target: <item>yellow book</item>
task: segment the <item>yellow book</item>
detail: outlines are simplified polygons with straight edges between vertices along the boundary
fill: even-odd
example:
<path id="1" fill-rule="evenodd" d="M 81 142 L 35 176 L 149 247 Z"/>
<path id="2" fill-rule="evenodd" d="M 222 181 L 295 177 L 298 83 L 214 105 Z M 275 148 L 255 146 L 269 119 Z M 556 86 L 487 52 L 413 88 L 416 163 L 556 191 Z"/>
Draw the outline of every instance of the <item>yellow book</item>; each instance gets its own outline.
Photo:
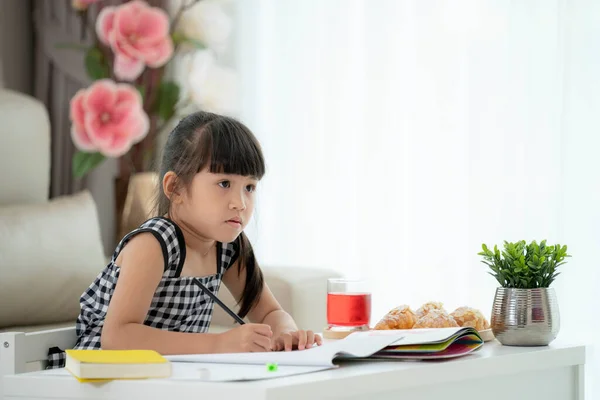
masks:
<path id="1" fill-rule="evenodd" d="M 72 350 L 66 350 L 66 361 L 65 368 L 80 381 L 97 381 L 117 379 L 133 379 L 169 377 L 171 374 L 171 365 L 169 361 L 157 352 L 152 350 Z"/>

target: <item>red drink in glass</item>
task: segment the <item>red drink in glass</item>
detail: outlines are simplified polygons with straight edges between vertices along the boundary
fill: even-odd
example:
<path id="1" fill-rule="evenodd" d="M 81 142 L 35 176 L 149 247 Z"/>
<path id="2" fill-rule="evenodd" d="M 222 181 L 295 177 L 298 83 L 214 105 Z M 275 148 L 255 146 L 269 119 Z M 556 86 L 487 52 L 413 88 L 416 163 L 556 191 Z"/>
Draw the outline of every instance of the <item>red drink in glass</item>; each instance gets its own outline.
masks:
<path id="1" fill-rule="evenodd" d="M 330 325 L 354 327 L 359 326 L 368 325 L 370 321 L 371 307 L 371 294 L 367 293 L 360 293 L 356 294 L 350 293 L 327 293 L 327 320 Z"/>
<path id="2" fill-rule="evenodd" d="M 366 282 L 361 280 L 335 279 L 328 279 L 327 302 L 327 322 L 330 329 L 346 331 L 351 330 L 368 328 L 371 317 L 371 294 L 367 287 Z"/>

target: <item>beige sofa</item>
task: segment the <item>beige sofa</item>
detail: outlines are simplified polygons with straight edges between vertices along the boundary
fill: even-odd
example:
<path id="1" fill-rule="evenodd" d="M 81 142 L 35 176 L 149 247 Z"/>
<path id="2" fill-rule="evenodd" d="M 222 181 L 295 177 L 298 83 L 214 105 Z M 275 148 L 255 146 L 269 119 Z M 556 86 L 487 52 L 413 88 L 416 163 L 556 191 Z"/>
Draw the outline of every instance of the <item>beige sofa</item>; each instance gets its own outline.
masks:
<path id="1" fill-rule="evenodd" d="M 79 309 L 78 297 L 106 264 L 107 255 L 103 254 L 96 206 L 90 193 L 86 191 L 49 200 L 48 193 L 50 170 L 50 133 L 48 116 L 42 104 L 28 96 L 0 89 L 0 231 L 0 376 L 40 368 L 49 346 L 67 346 L 75 340 L 74 325 Z M 264 266 L 264 271 L 267 282 L 284 308 L 290 313 L 303 329 L 322 330 L 325 324 L 326 278 L 339 276 L 333 270 Z M 211 331 L 224 331 L 233 325 L 233 320 L 216 305 Z M 233 298 L 223 286 L 219 295 L 226 304 L 233 306 Z"/>

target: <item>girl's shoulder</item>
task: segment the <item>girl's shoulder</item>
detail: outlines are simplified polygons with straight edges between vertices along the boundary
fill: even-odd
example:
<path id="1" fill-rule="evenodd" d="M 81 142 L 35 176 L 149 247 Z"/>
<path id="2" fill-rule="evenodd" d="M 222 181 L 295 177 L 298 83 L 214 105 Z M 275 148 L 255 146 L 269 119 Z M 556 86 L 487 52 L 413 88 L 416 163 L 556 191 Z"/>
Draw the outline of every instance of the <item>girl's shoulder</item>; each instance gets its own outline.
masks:
<path id="1" fill-rule="evenodd" d="M 185 259 L 185 243 L 182 231 L 176 223 L 167 217 L 158 216 L 149 219 L 145 221 L 137 228 L 125 235 L 118 244 L 112 257 L 113 262 L 116 260 L 119 254 L 129 241 L 136 235 L 145 232 L 151 233 L 159 243 L 161 247 L 165 264 L 165 272 L 172 271 L 170 275 L 177 276 L 177 272 L 181 270 Z"/>

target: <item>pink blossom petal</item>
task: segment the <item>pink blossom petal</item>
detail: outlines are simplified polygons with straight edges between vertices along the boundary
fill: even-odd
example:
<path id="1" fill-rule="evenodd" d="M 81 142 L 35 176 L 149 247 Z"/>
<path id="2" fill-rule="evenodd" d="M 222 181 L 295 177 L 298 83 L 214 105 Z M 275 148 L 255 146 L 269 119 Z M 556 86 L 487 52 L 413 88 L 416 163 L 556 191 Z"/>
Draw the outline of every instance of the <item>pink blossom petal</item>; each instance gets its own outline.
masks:
<path id="1" fill-rule="evenodd" d="M 96 33 L 99 39 L 103 44 L 108 45 L 109 43 L 109 33 L 113 30 L 115 13 L 116 7 L 110 6 L 105 6 L 100 12 L 96 20 Z"/>
<path id="2" fill-rule="evenodd" d="M 112 138 L 118 131 L 130 129 L 129 127 L 132 126 L 132 121 L 137 114 L 139 109 L 137 105 L 131 105 L 126 103 L 121 105 L 116 105 L 102 113 L 94 113 L 88 112 L 85 117 L 85 129 L 93 143 L 100 147 L 108 145 L 112 140 Z"/>
<path id="3" fill-rule="evenodd" d="M 121 105 L 114 110 L 112 122 L 114 126 L 115 132 L 121 132 L 127 136 L 132 141 L 137 137 L 144 135 L 143 129 L 148 130 L 149 126 L 149 120 L 146 122 L 147 118 L 143 110 L 126 105 Z M 148 125 L 145 129 L 146 124 Z"/>
<path id="4" fill-rule="evenodd" d="M 79 129 L 83 129 L 84 121 L 85 109 L 83 105 L 83 100 L 85 96 L 85 90 L 81 89 L 81 90 L 77 91 L 71 100 L 70 105 L 70 118 L 74 125 L 78 127 Z"/>
<path id="5" fill-rule="evenodd" d="M 142 105 L 143 101 L 142 97 L 139 91 L 132 86 L 128 84 L 117 84 L 117 103 L 120 104 L 126 103 L 131 105 L 140 106 Z"/>
<path id="6" fill-rule="evenodd" d="M 113 129 L 110 141 L 103 143 L 100 148 L 103 154 L 113 157 L 118 157 L 126 153 L 131 147 L 134 142 L 134 135 L 139 133 L 140 128 L 143 128 L 145 121 L 141 120 L 141 113 L 133 113 L 127 118 L 117 125 L 118 124 L 113 125 Z"/>
<path id="7" fill-rule="evenodd" d="M 139 21 L 136 31 L 138 37 L 145 42 L 155 42 L 163 39 L 169 35 L 169 17 L 164 10 L 157 8 L 148 8 L 140 12 L 140 13 L 137 17 Z"/>
<path id="8" fill-rule="evenodd" d="M 87 113 L 103 113 L 113 107 L 117 99 L 116 84 L 112 81 L 108 79 L 103 79 L 97 81 L 87 89 L 83 102 L 85 108 Z"/>
<path id="9" fill-rule="evenodd" d="M 118 125 L 114 127 L 110 142 L 104 142 L 100 148 L 102 153 L 111 157 L 118 157 L 126 153 L 134 143 L 141 141 L 147 134 L 149 130 L 149 120 L 146 114 L 142 111 L 138 111 L 137 113 L 133 113 L 130 117 Z"/>
<path id="10" fill-rule="evenodd" d="M 136 123 L 131 132 L 131 138 L 133 143 L 137 143 L 144 139 L 147 135 L 149 131 L 150 127 L 150 121 L 148 115 L 142 110 L 136 120 Z"/>
<path id="11" fill-rule="evenodd" d="M 112 110 L 110 116 L 110 123 L 119 129 L 124 126 L 129 128 L 132 124 L 131 121 L 137 118 L 138 114 L 138 108 L 134 105 L 127 103 L 123 103 L 115 106 Z"/>
<path id="12" fill-rule="evenodd" d="M 108 157 L 120 157 L 127 153 L 131 147 L 131 142 L 127 135 L 119 133 L 115 133 L 111 138 L 111 141 L 107 143 L 100 146 L 100 152 L 104 155 Z"/>
<path id="13" fill-rule="evenodd" d="M 141 60 L 128 57 L 123 54 L 115 53 L 114 68 L 115 75 L 118 79 L 128 81 L 133 81 L 139 77 L 143 71 L 145 67 L 144 62 Z"/>
<path id="14" fill-rule="evenodd" d="M 71 125 L 71 137 L 75 145 L 79 150 L 89 152 L 97 150 L 96 146 L 94 144 L 89 137 L 82 128 L 76 125 Z"/>
<path id="15" fill-rule="evenodd" d="M 121 54 L 126 56 L 130 58 L 138 59 L 139 58 L 137 50 L 133 49 L 131 45 L 129 45 L 127 41 L 123 39 L 118 39 L 116 32 L 112 32 L 109 38 L 111 48 L 115 54 Z"/>
<path id="16" fill-rule="evenodd" d="M 135 59 L 139 59 L 143 60 L 145 56 L 148 51 L 147 49 L 148 45 L 142 40 L 132 41 L 128 38 L 120 37 L 120 35 L 113 45 L 113 50 L 117 53 L 125 54 L 130 57 Z M 151 42 L 150 46 L 154 45 Z"/>
<path id="17" fill-rule="evenodd" d="M 114 127 L 111 123 L 106 123 L 103 119 L 105 114 L 99 114 L 87 113 L 85 117 L 85 129 L 90 139 L 94 144 L 96 146 L 100 148 L 106 145 L 112 141 L 112 137 L 114 133 Z"/>
<path id="18" fill-rule="evenodd" d="M 119 41 L 116 41 L 113 47 L 113 51 L 114 50 L 116 54 L 121 54 L 133 59 L 138 60 L 143 60 L 143 51 L 133 46 L 130 42 L 123 40 Z"/>
<path id="19" fill-rule="evenodd" d="M 154 47 L 147 52 L 145 59 L 147 65 L 154 68 L 163 66 L 168 62 L 172 55 L 174 50 L 172 42 L 170 38 L 165 38 Z"/>
<path id="20" fill-rule="evenodd" d="M 135 0 L 126 3 L 120 6 L 117 12 L 115 20 L 115 30 L 120 38 L 128 39 L 132 35 L 137 34 L 138 28 L 140 24 L 140 16 L 146 9 L 151 8 L 144 2 Z"/>

